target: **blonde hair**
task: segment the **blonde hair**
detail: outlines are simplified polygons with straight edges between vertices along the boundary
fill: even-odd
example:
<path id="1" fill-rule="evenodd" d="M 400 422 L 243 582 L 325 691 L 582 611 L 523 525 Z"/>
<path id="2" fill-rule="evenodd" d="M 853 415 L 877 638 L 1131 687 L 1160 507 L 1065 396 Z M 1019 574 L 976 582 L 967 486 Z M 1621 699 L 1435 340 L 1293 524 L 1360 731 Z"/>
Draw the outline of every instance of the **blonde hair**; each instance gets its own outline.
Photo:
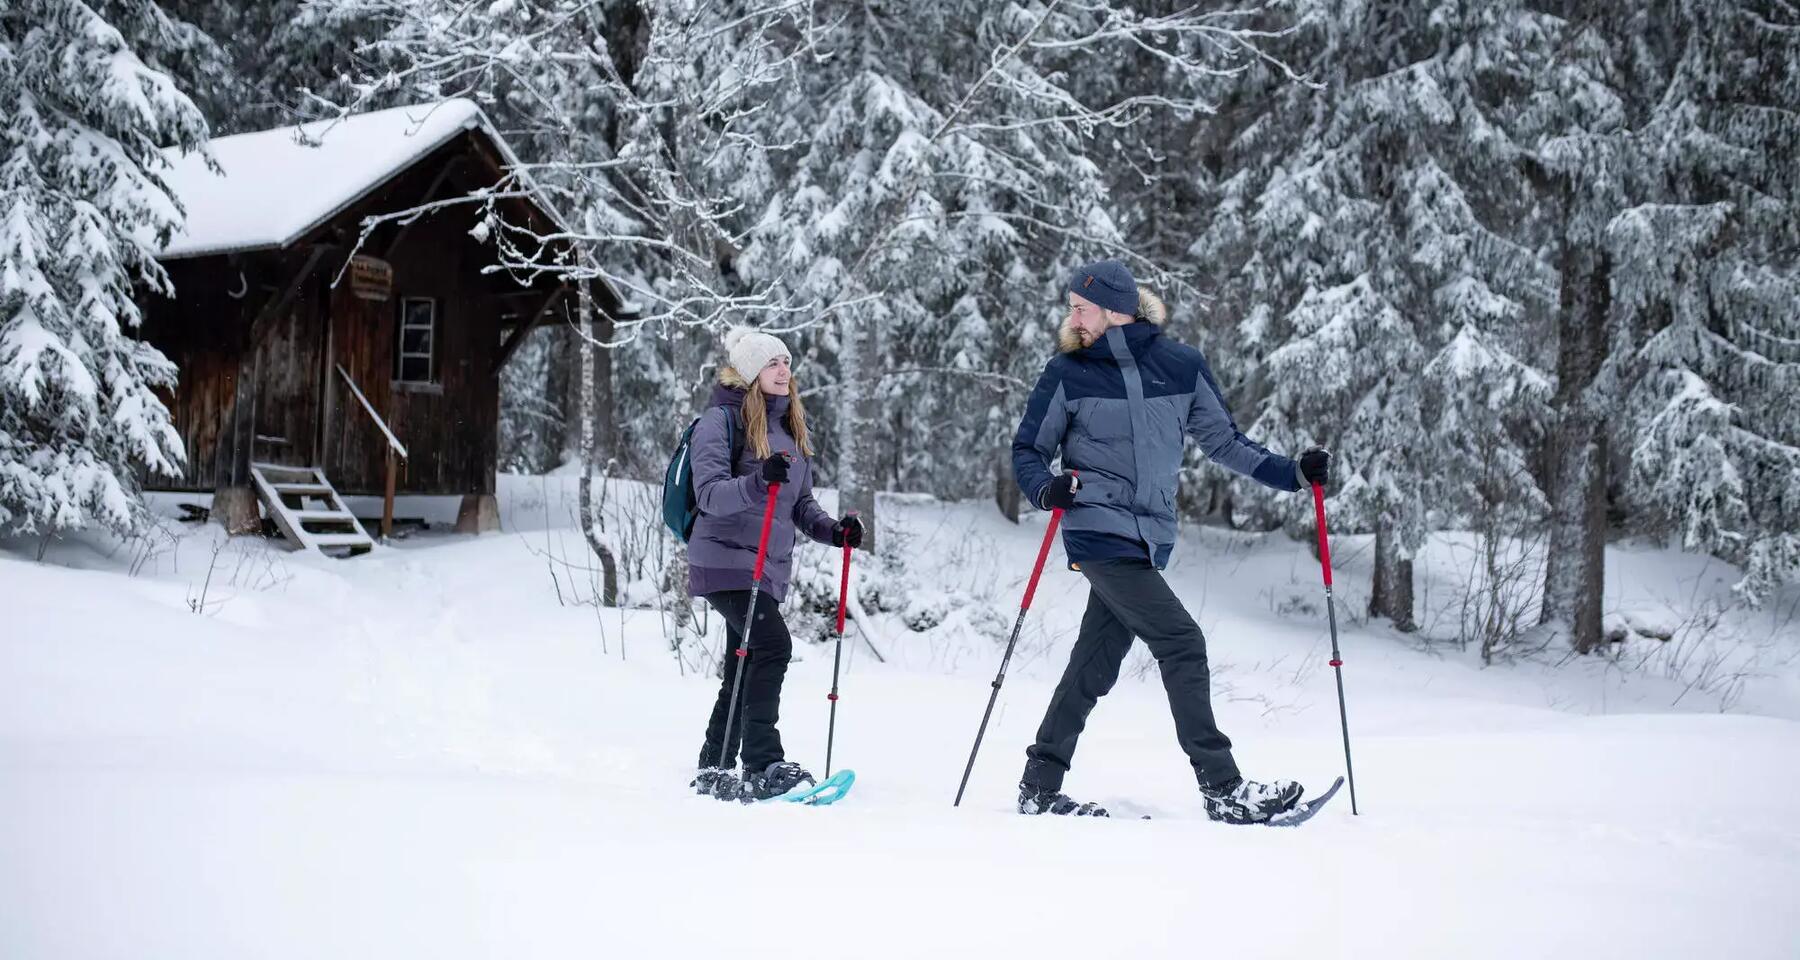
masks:
<path id="1" fill-rule="evenodd" d="M 771 453 L 768 437 L 767 412 L 767 401 L 757 381 L 747 379 L 732 366 L 724 366 L 719 373 L 719 382 L 725 386 L 746 391 L 742 407 L 746 434 L 747 447 L 759 459 L 766 459 Z M 802 456 L 813 457 L 806 421 L 804 407 L 798 391 L 797 380 L 790 379 L 789 407 L 783 422 Z"/>

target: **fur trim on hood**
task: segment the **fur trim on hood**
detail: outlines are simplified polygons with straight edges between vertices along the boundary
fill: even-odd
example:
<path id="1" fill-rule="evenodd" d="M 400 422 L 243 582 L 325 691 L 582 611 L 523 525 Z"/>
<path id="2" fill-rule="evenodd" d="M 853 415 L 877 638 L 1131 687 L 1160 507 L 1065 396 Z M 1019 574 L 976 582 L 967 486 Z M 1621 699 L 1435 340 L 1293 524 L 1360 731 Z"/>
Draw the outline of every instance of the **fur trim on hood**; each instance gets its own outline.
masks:
<path id="1" fill-rule="evenodd" d="M 1140 286 L 1137 319 L 1158 326 L 1166 324 L 1168 313 L 1166 305 L 1162 299 L 1152 292 Z M 1082 348 L 1082 343 L 1072 326 L 1066 319 L 1058 334 L 1058 346 L 1061 353 L 1071 353 Z"/>

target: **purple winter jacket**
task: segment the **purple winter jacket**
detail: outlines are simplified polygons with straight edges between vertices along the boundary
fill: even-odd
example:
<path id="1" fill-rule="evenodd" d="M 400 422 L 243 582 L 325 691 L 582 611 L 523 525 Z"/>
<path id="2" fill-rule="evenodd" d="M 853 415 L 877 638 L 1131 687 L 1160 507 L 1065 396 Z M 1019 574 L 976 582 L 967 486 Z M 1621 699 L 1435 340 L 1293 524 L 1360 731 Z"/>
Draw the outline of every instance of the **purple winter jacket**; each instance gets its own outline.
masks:
<path id="1" fill-rule="evenodd" d="M 709 406 L 696 427 L 691 441 L 692 475 L 700 511 L 689 542 L 689 584 L 691 595 L 750 589 L 768 488 L 759 475 L 762 462 L 750 447 L 741 416 L 745 390 L 716 384 Z M 787 397 L 766 396 L 770 452 L 786 452 L 791 458 L 789 481 L 780 488 L 772 524 L 761 589 L 779 603 L 784 600 L 791 577 L 791 561 L 797 530 L 829 545 L 835 521 L 813 498 L 811 464 L 800 454 L 783 421 L 790 401 Z M 742 453 L 736 464 L 732 464 L 727 418 L 733 418 Z"/>

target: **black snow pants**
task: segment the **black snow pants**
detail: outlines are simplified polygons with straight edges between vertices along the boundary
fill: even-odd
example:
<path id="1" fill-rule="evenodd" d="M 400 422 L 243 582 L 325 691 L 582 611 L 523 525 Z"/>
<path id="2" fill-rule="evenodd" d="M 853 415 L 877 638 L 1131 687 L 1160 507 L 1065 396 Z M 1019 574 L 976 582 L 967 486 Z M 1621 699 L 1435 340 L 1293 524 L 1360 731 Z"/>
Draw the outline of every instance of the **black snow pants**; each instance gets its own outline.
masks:
<path id="1" fill-rule="evenodd" d="M 1148 559 L 1105 559 L 1080 562 L 1080 571 L 1090 583 L 1090 598 L 1070 661 L 1052 697 L 1033 744 L 1027 750 L 1024 783 L 1059 792 L 1088 717 L 1098 700 L 1112 689 L 1135 636 L 1144 639 L 1157 661 L 1175 724 L 1177 738 L 1201 786 L 1223 782 L 1239 775 L 1229 740 L 1217 727 L 1210 700 L 1210 676 L 1204 634 Z"/>
<path id="2" fill-rule="evenodd" d="M 775 600 L 766 592 L 758 594 L 755 622 L 751 634 L 748 657 L 737 657 L 750 598 L 750 590 L 716 592 L 703 598 L 726 619 L 728 640 L 722 683 L 707 726 L 698 766 L 734 768 L 741 740 L 745 771 L 756 773 L 785 758 L 777 727 L 780 694 L 792 651 L 791 636 Z M 731 732 L 725 730 L 734 681 L 741 666 L 746 672 Z"/>

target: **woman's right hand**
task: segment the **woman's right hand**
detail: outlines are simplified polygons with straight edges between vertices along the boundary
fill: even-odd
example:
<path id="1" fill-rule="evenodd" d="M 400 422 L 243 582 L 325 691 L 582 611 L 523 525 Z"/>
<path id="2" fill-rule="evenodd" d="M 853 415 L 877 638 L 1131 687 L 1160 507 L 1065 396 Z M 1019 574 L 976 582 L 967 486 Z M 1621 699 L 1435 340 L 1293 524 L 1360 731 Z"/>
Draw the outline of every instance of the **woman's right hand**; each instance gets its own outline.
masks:
<path id="1" fill-rule="evenodd" d="M 766 485 L 784 484 L 788 482 L 790 466 L 786 453 L 775 453 L 762 462 L 760 475 Z"/>

